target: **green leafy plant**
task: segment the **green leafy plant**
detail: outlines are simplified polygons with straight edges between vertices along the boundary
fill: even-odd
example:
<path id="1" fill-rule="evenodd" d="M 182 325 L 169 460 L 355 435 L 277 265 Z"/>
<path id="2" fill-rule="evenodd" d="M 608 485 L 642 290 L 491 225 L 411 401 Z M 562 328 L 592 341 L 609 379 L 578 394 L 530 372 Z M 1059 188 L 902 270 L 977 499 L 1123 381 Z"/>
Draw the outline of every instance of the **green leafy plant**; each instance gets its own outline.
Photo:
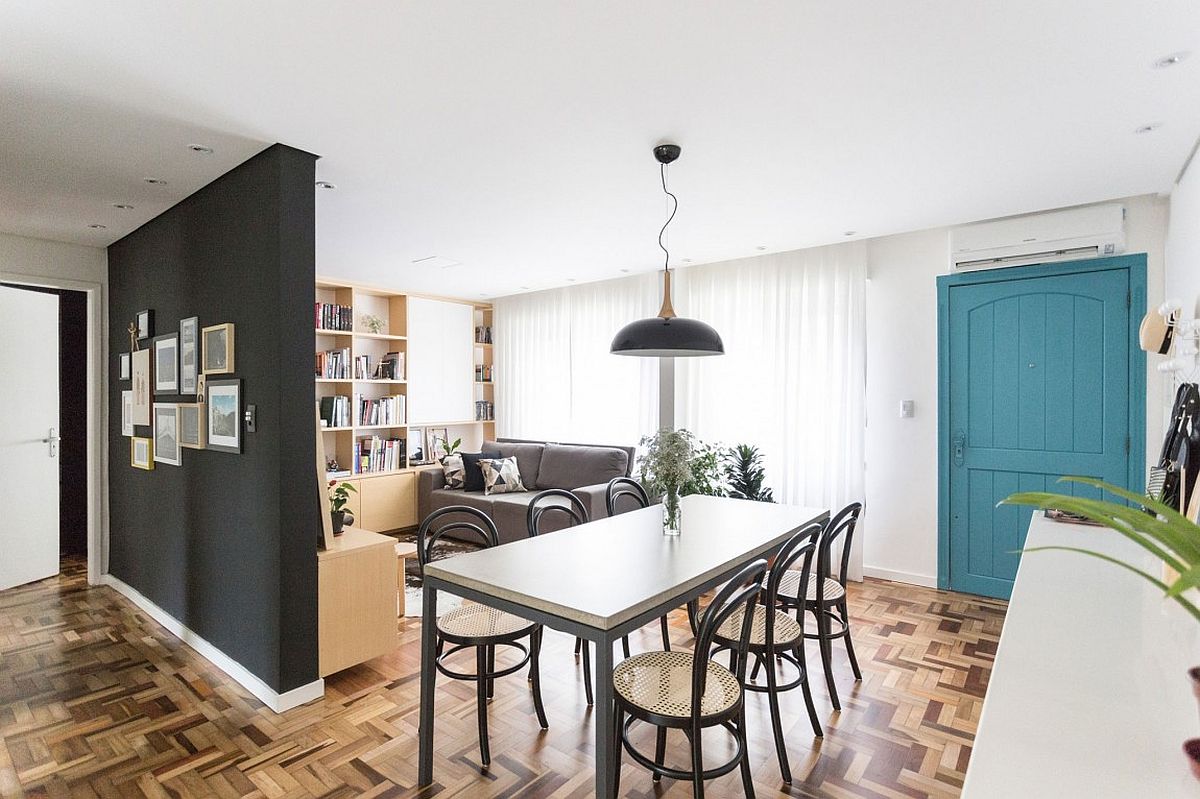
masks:
<path id="1" fill-rule="evenodd" d="M 666 510 L 667 527 L 677 530 L 679 518 L 679 497 L 689 494 L 702 494 L 717 495 L 721 492 L 719 462 L 716 449 L 699 441 L 689 430 L 662 430 L 653 436 L 645 436 L 640 443 L 643 450 L 637 461 L 643 485 L 650 496 L 661 496 Z"/>
<path id="2" fill-rule="evenodd" d="M 331 514 L 345 511 L 349 498 L 350 492 L 357 492 L 355 487 L 352 483 L 341 482 L 337 480 L 329 480 L 329 487 L 330 491 L 329 493 Z"/>
<path id="3" fill-rule="evenodd" d="M 681 495 L 690 495 L 695 494 L 711 496 L 725 496 L 721 465 L 722 452 L 719 447 L 696 441 L 693 447 L 693 456 L 690 462 L 690 476 L 681 489 Z"/>
<path id="4" fill-rule="evenodd" d="M 1200 585 L 1200 527 L 1169 506 L 1155 500 L 1094 479 L 1081 477 L 1063 477 L 1062 481 L 1085 484 L 1102 490 L 1133 503 L 1128 504 L 1043 492 L 1022 492 L 1010 496 L 1001 503 L 1030 506 L 1041 509 L 1054 509 L 1079 515 L 1110 529 L 1131 540 L 1160 560 L 1179 575 L 1169 585 L 1158 577 L 1113 557 L 1080 547 L 1052 546 L 1026 548 L 1024 552 L 1051 550 L 1071 551 L 1098 558 L 1137 574 L 1184 607 L 1199 622 L 1200 609 L 1184 596 L 1185 592 Z M 1140 510 L 1139 505 L 1147 508 L 1151 513 Z"/>
<path id="5" fill-rule="evenodd" d="M 446 456 L 449 456 L 458 450 L 462 443 L 462 438 L 460 437 L 451 442 L 443 442 L 442 447 Z"/>
<path id="6" fill-rule="evenodd" d="M 765 478 L 765 471 L 762 465 L 762 455 L 755 446 L 740 444 L 722 452 L 722 466 L 724 479 L 728 486 L 726 495 L 733 498 L 744 499 L 766 502 L 774 502 L 772 489 L 764 486 Z"/>

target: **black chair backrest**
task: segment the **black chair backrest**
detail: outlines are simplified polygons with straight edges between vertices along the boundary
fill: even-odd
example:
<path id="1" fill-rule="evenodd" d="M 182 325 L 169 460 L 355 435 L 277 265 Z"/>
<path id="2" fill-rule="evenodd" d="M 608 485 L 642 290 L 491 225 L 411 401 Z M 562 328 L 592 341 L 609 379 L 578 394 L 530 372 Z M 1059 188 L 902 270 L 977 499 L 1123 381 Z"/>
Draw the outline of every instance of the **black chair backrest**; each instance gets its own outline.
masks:
<path id="1" fill-rule="evenodd" d="M 590 522 L 589 515 L 582 501 L 571 492 L 563 489 L 547 489 L 534 496 L 529 503 L 526 516 L 529 537 L 539 536 L 542 517 L 550 513 L 562 513 L 568 518 L 568 527 Z M 567 500 L 565 504 L 559 500 Z"/>
<path id="2" fill-rule="evenodd" d="M 692 679 L 692 725 L 698 725 L 701 712 L 701 700 L 706 688 L 708 654 L 712 649 L 715 635 L 724 622 L 740 609 L 744 609 L 742 627 L 738 639 L 735 675 L 740 683 L 745 683 L 745 676 L 749 638 L 752 627 L 755 604 L 762 589 L 762 582 L 767 570 L 767 561 L 761 558 L 746 565 L 726 583 L 704 612 L 697 629 Z"/>
<path id="3" fill-rule="evenodd" d="M 845 588 L 847 580 L 849 563 L 854 532 L 863 506 L 858 502 L 853 502 L 842 509 L 826 523 L 819 547 L 817 572 L 818 586 L 818 598 L 823 598 L 823 580 L 828 577 L 833 577 Z M 836 574 L 832 572 L 832 548 L 839 538 L 843 538 L 839 570 Z"/>
<path id="4" fill-rule="evenodd" d="M 447 506 L 434 511 L 423 520 L 418 530 L 417 550 L 419 564 L 422 570 L 431 559 L 437 545 L 449 532 L 465 533 L 473 537 L 477 537 L 484 548 L 497 546 L 499 541 L 498 530 L 493 520 L 482 511 L 468 506 Z M 448 516 L 455 517 L 439 525 L 434 529 L 436 523 Z"/>
<path id="5" fill-rule="evenodd" d="M 618 503 L 622 500 L 628 499 L 627 506 L 632 503 L 634 507 L 629 509 L 643 508 L 648 507 L 650 503 L 646 492 L 642 485 L 637 481 L 627 477 L 617 477 L 608 482 L 606 490 L 606 508 L 609 517 L 619 514 Z"/>
<path id="6" fill-rule="evenodd" d="M 803 559 L 796 596 L 802 598 L 806 596 L 818 543 L 825 526 L 823 522 L 813 522 L 800 530 L 780 548 L 766 578 L 763 600 L 766 611 L 766 641 L 773 642 L 778 591 L 782 580 L 797 561 Z"/>

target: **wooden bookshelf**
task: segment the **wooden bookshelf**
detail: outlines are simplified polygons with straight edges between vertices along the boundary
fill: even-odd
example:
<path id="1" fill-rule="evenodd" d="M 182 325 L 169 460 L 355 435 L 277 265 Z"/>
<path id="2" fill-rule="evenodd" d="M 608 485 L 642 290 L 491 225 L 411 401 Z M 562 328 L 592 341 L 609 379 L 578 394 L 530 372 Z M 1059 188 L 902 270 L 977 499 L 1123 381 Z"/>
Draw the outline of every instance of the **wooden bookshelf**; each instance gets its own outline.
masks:
<path id="1" fill-rule="evenodd" d="M 476 403 L 487 403 L 492 410 L 488 418 L 481 418 L 477 411 L 478 423 L 482 426 L 483 440 L 496 440 L 495 411 L 495 379 L 496 381 L 493 341 L 481 340 L 493 334 L 494 309 L 492 305 L 477 303 L 474 308 L 474 313 L 476 330 L 474 355 L 476 374 L 474 389 Z M 482 376 L 478 373 L 481 368 L 486 369 L 488 374 Z M 479 334 L 480 328 L 486 330 L 486 337 Z"/>

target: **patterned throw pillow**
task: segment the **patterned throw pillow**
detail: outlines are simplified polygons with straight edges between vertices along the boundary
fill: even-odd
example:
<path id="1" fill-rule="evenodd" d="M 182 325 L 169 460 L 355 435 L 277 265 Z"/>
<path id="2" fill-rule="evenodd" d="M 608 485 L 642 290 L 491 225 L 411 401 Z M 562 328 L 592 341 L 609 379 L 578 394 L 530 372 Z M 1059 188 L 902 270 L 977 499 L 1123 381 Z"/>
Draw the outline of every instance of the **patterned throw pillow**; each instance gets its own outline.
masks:
<path id="1" fill-rule="evenodd" d="M 465 484 L 465 471 L 462 456 L 458 453 L 448 455 L 444 460 L 443 464 L 446 487 L 449 489 L 463 489 Z"/>
<path id="2" fill-rule="evenodd" d="M 522 483 L 515 456 L 495 459 L 483 459 L 479 461 L 484 477 L 484 495 L 499 493 L 521 492 L 526 490 Z"/>

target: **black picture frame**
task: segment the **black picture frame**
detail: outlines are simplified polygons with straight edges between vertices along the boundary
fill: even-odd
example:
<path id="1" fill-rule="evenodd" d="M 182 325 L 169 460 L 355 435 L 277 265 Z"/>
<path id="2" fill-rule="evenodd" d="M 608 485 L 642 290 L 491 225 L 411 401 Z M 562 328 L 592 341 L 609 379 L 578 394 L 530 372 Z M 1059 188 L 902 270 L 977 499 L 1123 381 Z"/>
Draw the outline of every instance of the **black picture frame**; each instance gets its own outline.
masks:
<path id="1" fill-rule="evenodd" d="M 138 311 L 136 316 L 137 338 L 139 341 L 151 338 L 154 334 L 154 311 L 150 309 Z"/>
<path id="2" fill-rule="evenodd" d="M 206 418 L 207 450 L 236 454 L 241 454 L 243 438 L 242 433 L 242 404 L 241 379 L 222 379 L 208 378 L 205 382 L 205 395 L 204 411 Z"/>
<path id="3" fill-rule="evenodd" d="M 131 380 L 131 373 L 132 369 L 131 364 L 131 352 L 121 352 L 119 355 L 119 381 L 127 381 Z"/>
<path id="4" fill-rule="evenodd" d="M 151 342 L 152 358 L 154 366 L 153 392 L 154 396 L 175 396 L 179 394 L 179 333 L 171 333 L 155 337 Z"/>

